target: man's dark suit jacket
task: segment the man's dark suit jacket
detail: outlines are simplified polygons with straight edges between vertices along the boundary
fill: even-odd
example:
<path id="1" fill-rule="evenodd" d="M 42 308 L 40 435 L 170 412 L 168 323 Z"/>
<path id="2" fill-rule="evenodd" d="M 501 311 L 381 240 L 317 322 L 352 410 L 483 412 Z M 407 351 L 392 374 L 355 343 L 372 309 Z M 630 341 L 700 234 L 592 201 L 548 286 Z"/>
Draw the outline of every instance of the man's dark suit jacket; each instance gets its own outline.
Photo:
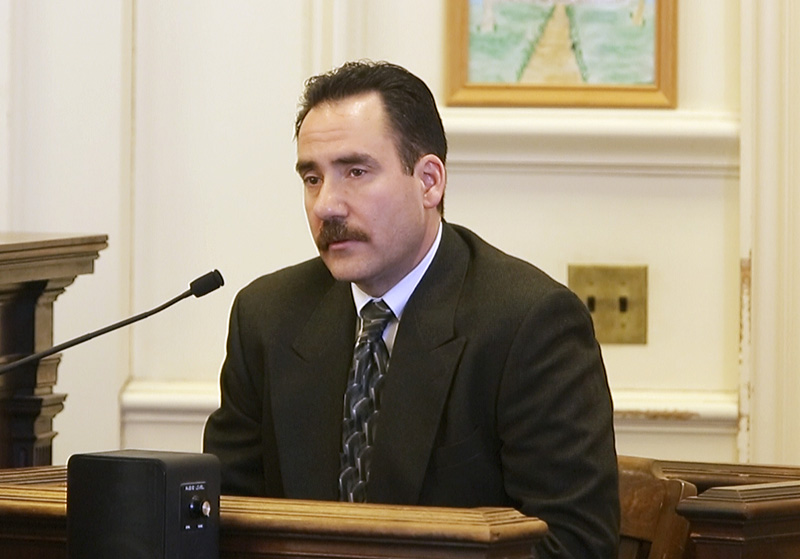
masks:
<path id="1" fill-rule="evenodd" d="M 605 372 L 589 313 L 577 297 L 533 266 L 502 253 L 462 227 L 444 224 L 441 244 L 433 262 L 407 304 L 397 332 L 381 401 L 382 409 L 367 491 L 368 502 L 466 507 L 509 506 L 547 521 L 551 532 L 539 551 L 541 557 L 615 558 L 619 517 L 618 487 L 611 401 Z M 238 294 L 232 309 L 226 359 L 221 372 L 222 406 L 210 416 L 205 431 L 205 451 L 218 455 L 222 463 L 223 493 L 322 500 L 337 500 L 343 398 L 354 345 L 356 315 L 349 283 L 335 281 L 319 258 L 259 278 Z"/>

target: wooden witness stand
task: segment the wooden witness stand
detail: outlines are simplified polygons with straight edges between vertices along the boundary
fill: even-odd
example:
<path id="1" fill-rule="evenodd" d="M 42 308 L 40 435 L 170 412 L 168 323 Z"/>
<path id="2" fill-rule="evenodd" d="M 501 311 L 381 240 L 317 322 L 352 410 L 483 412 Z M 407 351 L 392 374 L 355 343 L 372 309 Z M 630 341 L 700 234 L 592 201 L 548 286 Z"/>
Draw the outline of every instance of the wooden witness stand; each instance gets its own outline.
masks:
<path id="1" fill-rule="evenodd" d="M 220 508 L 220 558 L 279 558 L 335 557 L 342 559 L 379 558 L 414 559 L 453 559 L 530 558 L 532 545 L 547 533 L 547 525 L 538 519 L 526 517 L 514 510 L 502 508 L 456 509 L 352 504 L 222 496 Z M 28 559 L 63 559 L 67 558 L 66 525 L 66 467 L 55 467 L 0 471 L 0 557 L 24 557 Z"/>
<path id="2" fill-rule="evenodd" d="M 531 546 L 547 533 L 546 523 L 503 508 L 459 509 L 362 505 L 222 496 L 221 503 L 220 558 L 236 557 L 269 558 L 336 557 L 341 559 L 380 558 L 529 558 Z M 701 494 L 683 500 L 677 508 L 690 522 L 690 540 L 682 559 L 786 559 L 800 557 L 800 468 L 681 462 L 658 462 L 661 471 L 669 477 L 680 475 L 699 487 Z M 34 559 L 66 558 L 66 466 L 0 471 L 0 557 L 22 557 Z"/>
<path id="3" fill-rule="evenodd" d="M 529 558 L 531 546 L 546 534 L 546 524 L 538 519 L 526 517 L 514 510 L 501 508 L 459 509 L 366 505 L 222 496 L 221 501 L 220 557 L 280 558 L 335 557 L 342 559 L 384 559 Z M 677 509 L 690 521 L 689 540 L 682 559 L 786 559 L 800 557 L 800 468 L 662 461 L 656 464 L 667 477 L 681 476 L 699 487 L 701 494 L 682 500 Z M 66 466 L 0 470 L 0 557 L 22 557 L 33 559 L 66 559 Z"/>

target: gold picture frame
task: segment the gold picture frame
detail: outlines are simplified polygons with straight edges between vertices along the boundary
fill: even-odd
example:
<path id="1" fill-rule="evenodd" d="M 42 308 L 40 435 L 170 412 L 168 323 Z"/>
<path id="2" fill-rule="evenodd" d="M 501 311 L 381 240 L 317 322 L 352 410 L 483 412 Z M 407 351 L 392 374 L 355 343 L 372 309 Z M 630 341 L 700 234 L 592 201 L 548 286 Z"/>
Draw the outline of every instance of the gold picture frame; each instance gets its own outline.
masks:
<path id="1" fill-rule="evenodd" d="M 675 108 L 677 104 L 677 0 L 446 0 L 446 68 L 445 77 L 446 103 L 451 106 L 516 107 L 592 107 Z M 627 17 L 637 29 L 629 30 L 624 22 Z M 575 60 L 579 75 L 575 74 L 569 50 Z"/>

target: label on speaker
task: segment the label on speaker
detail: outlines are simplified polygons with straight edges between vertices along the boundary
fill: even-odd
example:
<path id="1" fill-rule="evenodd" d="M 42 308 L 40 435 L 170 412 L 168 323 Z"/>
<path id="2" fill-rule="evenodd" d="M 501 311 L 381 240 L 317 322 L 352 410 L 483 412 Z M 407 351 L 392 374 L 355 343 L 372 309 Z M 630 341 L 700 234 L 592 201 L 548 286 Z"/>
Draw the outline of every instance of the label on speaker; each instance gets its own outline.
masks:
<path id="1" fill-rule="evenodd" d="M 196 530 L 202 530 L 208 527 L 214 504 L 207 490 L 205 481 L 199 481 L 197 482 L 185 483 L 180 486 L 180 491 L 181 495 L 180 500 L 180 517 L 181 527 L 183 531 Z"/>

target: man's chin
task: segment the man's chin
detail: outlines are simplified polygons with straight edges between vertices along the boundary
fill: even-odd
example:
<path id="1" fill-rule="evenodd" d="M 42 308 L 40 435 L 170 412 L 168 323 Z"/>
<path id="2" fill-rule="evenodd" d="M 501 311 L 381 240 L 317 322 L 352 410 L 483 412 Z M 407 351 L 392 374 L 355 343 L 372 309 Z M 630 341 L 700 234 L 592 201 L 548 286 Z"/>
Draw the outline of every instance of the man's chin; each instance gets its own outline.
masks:
<path id="1" fill-rule="evenodd" d="M 360 268 L 352 257 L 339 253 L 328 250 L 320 252 L 321 258 L 333 277 L 338 281 L 357 282 L 361 277 Z"/>

